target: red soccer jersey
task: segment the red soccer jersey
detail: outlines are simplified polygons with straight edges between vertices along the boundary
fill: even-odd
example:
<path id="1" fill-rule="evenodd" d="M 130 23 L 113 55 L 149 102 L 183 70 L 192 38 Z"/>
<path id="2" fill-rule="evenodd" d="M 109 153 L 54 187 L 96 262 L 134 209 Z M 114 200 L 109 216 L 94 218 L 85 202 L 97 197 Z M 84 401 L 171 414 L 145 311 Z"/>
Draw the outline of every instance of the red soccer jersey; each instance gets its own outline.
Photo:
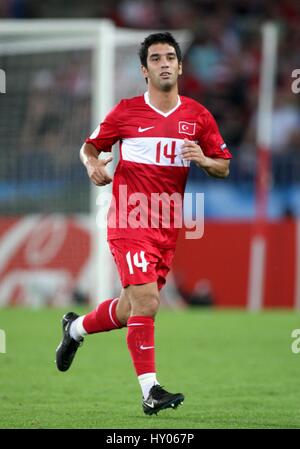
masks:
<path id="1" fill-rule="evenodd" d="M 90 137 L 86 139 L 86 143 L 92 144 L 97 150 L 110 152 L 113 144 L 120 140 L 120 159 L 115 171 L 113 182 L 113 198 L 108 215 L 108 240 L 119 238 L 129 238 L 149 241 L 163 247 L 175 247 L 178 231 L 178 224 L 174 224 L 174 216 L 177 210 L 172 201 L 170 209 L 166 208 L 162 214 L 162 206 L 158 209 L 156 200 L 165 196 L 164 200 L 168 201 L 171 195 L 182 202 L 190 163 L 182 159 L 181 155 L 183 139 L 187 138 L 198 143 L 207 157 L 228 159 L 232 157 L 225 144 L 212 115 L 207 109 L 192 99 L 182 96 L 178 97 L 178 102 L 175 108 L 167 113 L 163 113 L 150 104 L 147 92 L 142 96 L 121 100 L 106 117 Z"/>

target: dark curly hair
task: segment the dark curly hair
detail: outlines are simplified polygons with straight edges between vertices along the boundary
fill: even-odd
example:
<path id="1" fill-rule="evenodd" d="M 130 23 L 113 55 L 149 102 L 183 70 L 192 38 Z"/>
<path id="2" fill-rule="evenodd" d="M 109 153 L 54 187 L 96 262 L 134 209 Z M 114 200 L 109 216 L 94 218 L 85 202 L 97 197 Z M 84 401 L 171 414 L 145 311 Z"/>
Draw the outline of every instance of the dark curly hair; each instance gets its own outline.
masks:
<path id="1" fill-rule="evenodd" d="M 183 62 L 182 61 L 182 56 L 180 47 L 178 43 L 172 35 L 171 33 L 167 32 L 162 32 L 158 33 L 154 33 L 147 36 L 141 44 L 139 51 L 139 55 L 141 63 L 141 65 L 147 68 L 147 61 L 148 49 L 151 45 L 159 43 L 168 44 L 173 47 L 174 47 L 179 63 Z"/>

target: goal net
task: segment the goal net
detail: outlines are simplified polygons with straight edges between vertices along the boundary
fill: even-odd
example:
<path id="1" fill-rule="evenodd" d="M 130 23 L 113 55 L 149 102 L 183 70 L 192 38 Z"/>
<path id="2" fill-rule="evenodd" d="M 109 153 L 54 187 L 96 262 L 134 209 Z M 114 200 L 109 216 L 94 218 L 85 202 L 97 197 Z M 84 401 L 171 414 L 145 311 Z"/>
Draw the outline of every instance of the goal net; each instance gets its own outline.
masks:
<path id="1" fill-rule="evenodd" d="M 79 214 L 88 215 L 87 226 L 92 234 L 92 253 L 84 288 L 89 290 L 89 296 L 97 302 L 118 293 L 119 285 L 115 267 L 106 242 L 106 231 L 97 226 L 99 188 L 92 186 L 79 159 L 79 150 L 84 140 L 98 125 L 110 109 L 119 99 L 141 94 L 146 90 L 145 83 L 140 73 L 137 52 L 140 43 L 151 30 L 140 31 L 116 28 L 111 21 L 103 20 L 36 20 L 20 21 L 6 20 L 0 22 L 0 59 L 1 79 L 7 84 L 0 94 L 0 215 L 55 214 Z M 182 30 L 173 32 L 184 50 L 191 40 L 189 32 Z M 69 257 L 76 258 L 78 249 L 75 242 Z M 117 164 L 117 151 L 116 147 L 113 164 Z M 111 187 L 107 185 L 101 192 L 109 191 Z"/>

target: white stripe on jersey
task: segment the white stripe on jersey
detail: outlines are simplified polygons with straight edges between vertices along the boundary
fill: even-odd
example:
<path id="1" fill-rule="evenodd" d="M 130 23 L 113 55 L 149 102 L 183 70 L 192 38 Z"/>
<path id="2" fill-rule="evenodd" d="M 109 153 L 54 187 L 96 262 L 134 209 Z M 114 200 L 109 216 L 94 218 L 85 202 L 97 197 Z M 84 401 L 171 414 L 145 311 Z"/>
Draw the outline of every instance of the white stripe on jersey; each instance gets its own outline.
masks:
<path id="1" fill-rule="evenodd" d="M 135 326 L 142 326 L 145 324 L 143 323 L 131 323 L 126 325 L 128 326 L 126 327 Z"/>
<path id="2" fill-rule="evenodd" d="M 188 167 L 190 166 L 190 161 L 184 161 L 181 156 L 182 146 L 185 140 L 173 138 L 175 139 L 155 137 L 140 137 L 136 138 L 127 138 L 122 141 L 122 158 L 127 161 L 139 163 L 163 166 Z"/>

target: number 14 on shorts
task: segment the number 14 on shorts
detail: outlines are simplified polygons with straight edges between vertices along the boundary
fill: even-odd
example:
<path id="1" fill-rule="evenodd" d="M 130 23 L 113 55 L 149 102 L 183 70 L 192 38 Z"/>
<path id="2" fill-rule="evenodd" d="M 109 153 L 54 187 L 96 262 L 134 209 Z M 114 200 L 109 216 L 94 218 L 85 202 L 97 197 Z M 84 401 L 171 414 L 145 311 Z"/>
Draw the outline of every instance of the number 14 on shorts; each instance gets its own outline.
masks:
<path id="1" fill-rule="evenodd" d="M 138 268 L 142 269 L 142 272 L 147 272 L 147 267 L 149 263 L 149 262 L 146 261 L 145 256 L 145 251 L 141 251 L 137 252 L 132 256 L 131 251 L 127 251 L 126 258 L 129 269 L 130 274 L 134 274 L 134 266 Z"/>

